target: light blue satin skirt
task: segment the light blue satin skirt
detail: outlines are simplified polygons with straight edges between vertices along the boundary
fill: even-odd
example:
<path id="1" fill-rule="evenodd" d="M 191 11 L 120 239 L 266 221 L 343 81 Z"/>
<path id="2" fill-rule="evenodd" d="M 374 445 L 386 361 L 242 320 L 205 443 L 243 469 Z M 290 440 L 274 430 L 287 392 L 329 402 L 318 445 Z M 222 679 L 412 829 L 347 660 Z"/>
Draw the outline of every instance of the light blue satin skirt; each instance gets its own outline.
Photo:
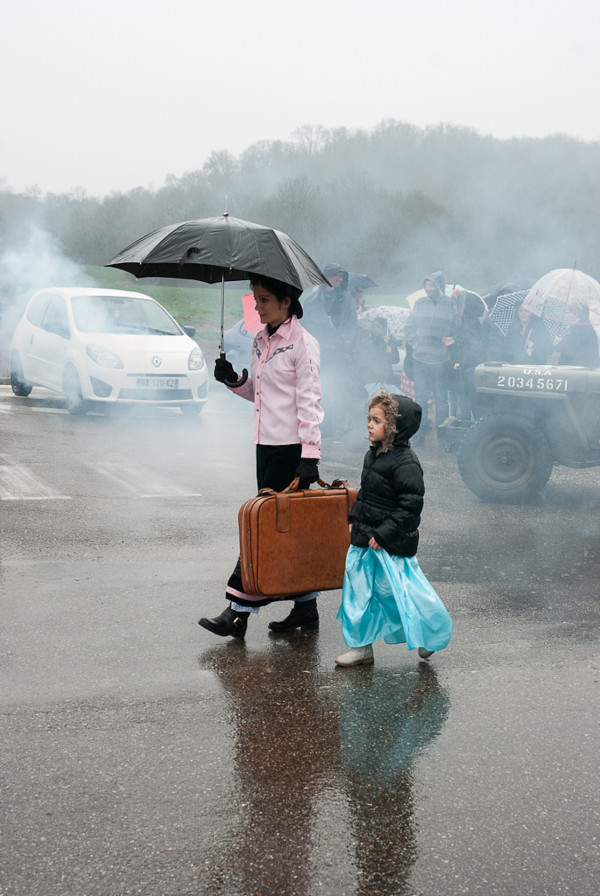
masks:
<path id="1" fill-rule="evenodd" d="M 341 605 L 337 617 L 341 622 L 344 641 L 350 647 L 358 647 L 373 643 L 382 638 L 389 644 L 406 643 L 408 649 L 423 647 L 427 650 L 438 651 L 446 647 L 450 640 L 452 625 L 450 616 L 443 603 L 421 570 L 416 557 L 408 558 L 389 554 L 385 551 L 350 546 L 347 554 Z"/>

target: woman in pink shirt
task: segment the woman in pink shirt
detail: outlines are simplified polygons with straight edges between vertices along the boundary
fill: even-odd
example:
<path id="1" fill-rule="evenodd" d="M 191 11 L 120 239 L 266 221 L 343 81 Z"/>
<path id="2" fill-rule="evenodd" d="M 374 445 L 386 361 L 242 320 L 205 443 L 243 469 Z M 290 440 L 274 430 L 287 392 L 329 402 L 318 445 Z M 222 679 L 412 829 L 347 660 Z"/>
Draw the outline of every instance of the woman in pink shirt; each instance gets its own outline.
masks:
<path id="1" fill-rule="evenodd" d="M 300 487 L 305 488 L 318 479 L 318 462 L 320 458 L 320 425 L 323 419 L 319 371 L 320 357 L 318 341 L 299 324 L 303 311 L 299 300 L 300 290 L 264 276 L 253 276 L 250 280 L 259 316 L 263 327 L 254 340 L 252 351 L 251 377 L 241 386 L 231 390 L 255 404 L 254 431 L 256 446 L 256 465 L 258 490 L 266 488 L 282 491 L 295 477 L 300 477 Z M 203 618 L 198 622 L 202 627 L 220 636 L 244 637 L 249 614 L 272 600 L 243 592 L 239 560 L 226 586 L 227 608 L 214 619 Z M 293 595 L 294 605 L 288 617 L 282 621 L 269 623 L 269 628 L 276 632 L 318 628 L 319 621 L 315 591 L 304 595 Z M 228 360 L 216 359 L 214 375 L 218 382 L 235 381 L 240 378 Z"/>

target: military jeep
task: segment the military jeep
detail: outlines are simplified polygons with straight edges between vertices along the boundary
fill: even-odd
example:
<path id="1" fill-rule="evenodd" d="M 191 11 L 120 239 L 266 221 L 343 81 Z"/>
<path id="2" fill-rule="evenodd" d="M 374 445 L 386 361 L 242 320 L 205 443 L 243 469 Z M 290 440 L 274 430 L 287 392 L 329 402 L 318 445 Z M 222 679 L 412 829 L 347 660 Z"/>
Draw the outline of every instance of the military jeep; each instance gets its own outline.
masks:
<path id="1" fill-rule="evenodd" d="M 475 369 L 477 421 L 470 425 L 451 418 L 438 429 L 440 441 L 445 441 L 450 450 L 456 450 L 461 477 L 470 490 L 484 501 L 518 503 L 530 499 L 546 485 L 555 464 L 573 468 L 600 466 L 600 370 L 561 366 L 530 366 L 486 362 Z"/>

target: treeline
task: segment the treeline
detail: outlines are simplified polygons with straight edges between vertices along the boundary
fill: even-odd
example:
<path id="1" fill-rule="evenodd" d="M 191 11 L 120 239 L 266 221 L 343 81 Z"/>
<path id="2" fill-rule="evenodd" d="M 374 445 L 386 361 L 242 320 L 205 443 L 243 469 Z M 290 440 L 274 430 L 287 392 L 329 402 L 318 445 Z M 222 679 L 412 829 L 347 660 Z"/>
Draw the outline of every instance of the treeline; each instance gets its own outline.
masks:
<path id="1" fill-rule="evenodd" d="M 98 198 L 79 192 L 41 195 L 0 190 L 0 237 L 5 247 L 18 245 L 32 222 L 52 235 L 67 257 L 80 264 L 101 265 L 141 235 L 169 223 L 221 214 L 227 205 L 229 214 L 275 227 L 292 235 L 321 266 L 333 261 L 369 275 L 388 291 L 408 293 L 419 286 L 425 273 L 443 268 L 448 280 L 482 292 L 505 280 L 519 278 L 535 279 L 550 269 L 575 265 L 600 280 L 600 144 L 582 142 L 562 136 L 500 140 L 464 128 L 446 125 L 422 129 L 398 121 L 384 121 L 372 131 L 302 127 L 287 141 L 257 142 L 236 158 L 226 151 L 214 152 L 202 167 L 178 177 L 170 176 L 158 190 L 139 188 Z"/>

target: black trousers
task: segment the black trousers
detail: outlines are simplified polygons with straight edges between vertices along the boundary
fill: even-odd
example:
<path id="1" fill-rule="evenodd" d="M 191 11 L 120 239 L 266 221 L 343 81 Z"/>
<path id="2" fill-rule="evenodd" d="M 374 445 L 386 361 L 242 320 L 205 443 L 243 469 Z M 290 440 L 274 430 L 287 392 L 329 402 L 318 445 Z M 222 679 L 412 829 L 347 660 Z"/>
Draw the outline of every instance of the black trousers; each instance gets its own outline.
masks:
<path id="1" fill-rule="evenodd" d="M 270 488 L 276 491 L 281 491 L 288 487 L 295 477 L 295 472 L 301 457 L 301 444 L 275 446 L 258 444 L 256 448 L 256 473 L 258 490 Z M 258 600 L 249 600 L 243 589 L 239 558 L 236 566 L 227 583 L 226 592 L 227 599 L 243 606 L 259 607 L 281 599 L 266 598 Z M 302 596 L 298 594 L 288 597 L 291 601 Z"/>
<path id="2" fill-rule="evenodd" d="M 282 491 L 293 481 L 295 472 L 301 457 L 301 444 L 296 444 L 279 446 L 263 445 L 258 444 L 256 448 L 256 473 L 258 490 L 265 488 L 270 488 L 276 491 Z"/>

